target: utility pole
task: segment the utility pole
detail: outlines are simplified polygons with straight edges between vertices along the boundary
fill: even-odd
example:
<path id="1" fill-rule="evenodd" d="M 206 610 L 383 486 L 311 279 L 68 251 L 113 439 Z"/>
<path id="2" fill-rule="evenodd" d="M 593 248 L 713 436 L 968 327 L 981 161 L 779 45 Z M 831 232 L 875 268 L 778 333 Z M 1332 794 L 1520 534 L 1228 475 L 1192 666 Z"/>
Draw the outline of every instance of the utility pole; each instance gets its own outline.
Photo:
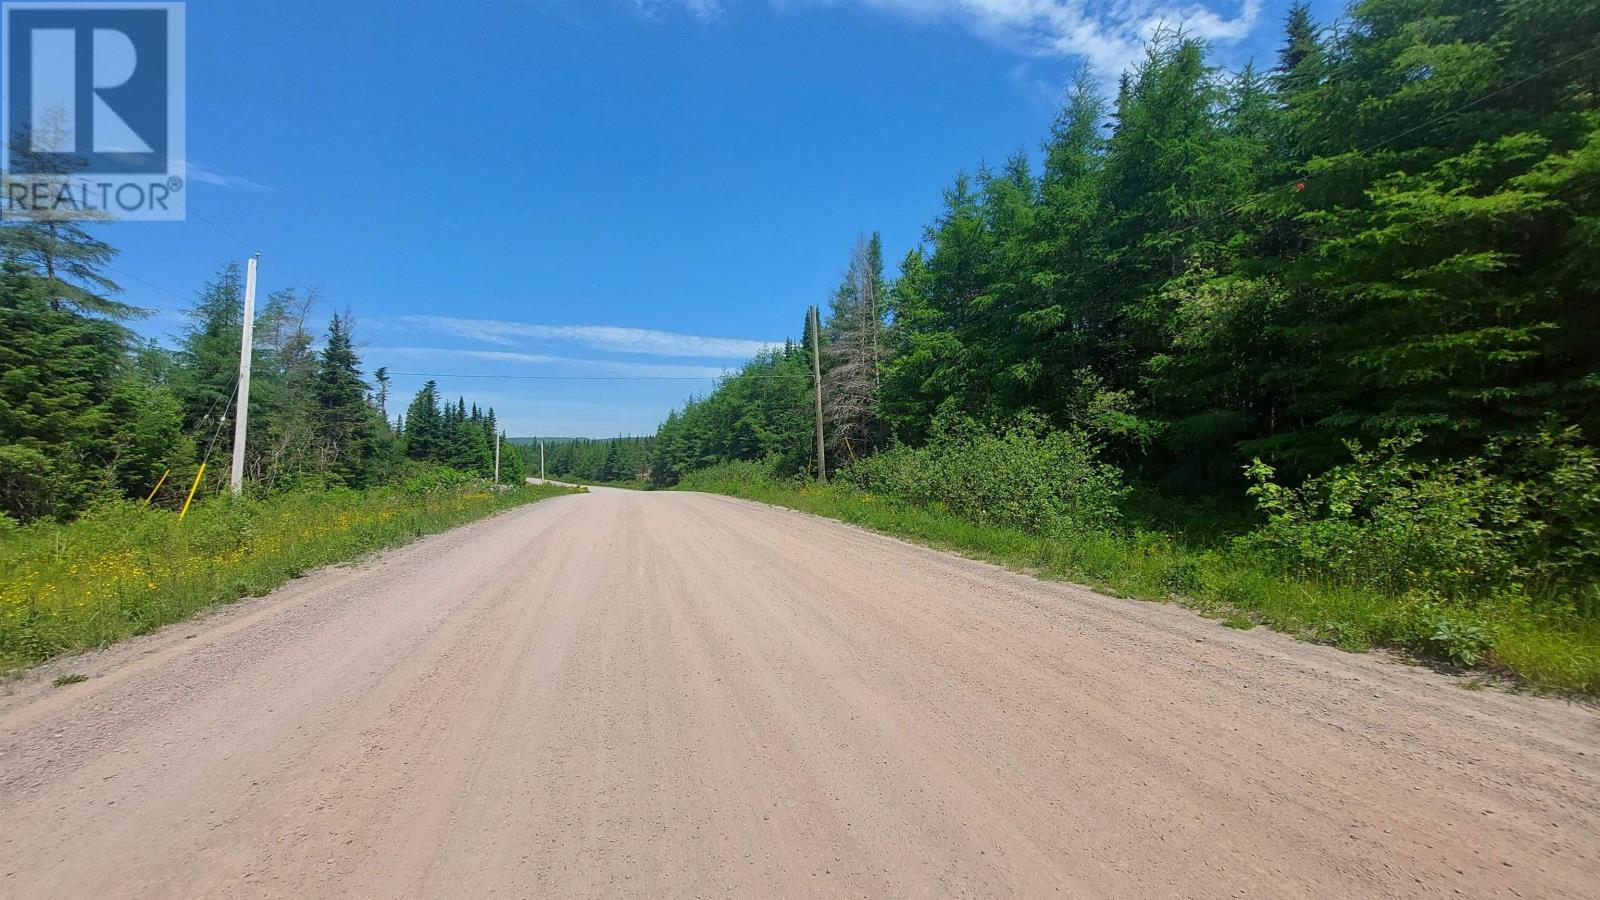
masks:
<path id="1" fill-rule="evenodd" d="M 814 385 L 815 419 L 817 450 L 817 471 L 819 481 L 827 482 L 823 420 L 822 387 L 820 375 L 820 326 L 817 305 L 812 305 L 810 309 L 811 326 L 812 365 Z"/>
<path id="2" fill-rule="evenodd" d="M 253 342 L 253 320 L 255 313 L 256 282 L 259 253 L 248 259 L 241 337 L 240 362 L 231 472 L 231 491 L 236 494 L 242 493 Z"/>
<path id="3" fill-rule="evenodd" d="M 494 470 L 494 483 L 497 487 L 500 483 L 500 455 L 501 451 L 500 444 L 500 437 L 497 433 L 495 437 Z"/>
<path id="4" fill-rule="evenodd" d="M 541 481 L 545 480 L 545 445 L 542 439 L 540 441 L 540 479 Z"/>

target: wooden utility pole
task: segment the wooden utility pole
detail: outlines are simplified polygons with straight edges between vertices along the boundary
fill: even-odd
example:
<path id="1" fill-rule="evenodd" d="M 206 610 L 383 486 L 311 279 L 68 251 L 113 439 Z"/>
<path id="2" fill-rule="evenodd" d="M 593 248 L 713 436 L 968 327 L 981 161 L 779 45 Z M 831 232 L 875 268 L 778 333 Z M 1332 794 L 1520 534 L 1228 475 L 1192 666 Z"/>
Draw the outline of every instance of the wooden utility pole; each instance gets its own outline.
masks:
<path id="1" fill-rule="evenodd" d="M 541 438 L 540 443 L 540 477 L 541 481 L 545 480 L 546 475 L 545 470 L 545 443 Z"/>
<path id="2" fill-rule="evenodd" d="M 827 480 L 823 418 L 822 389 L 820 370 L 820 323 L 817 305 L 810 307 L 812 364 L 814 387 L 815 427 L 816 431 L 818 480 L 823 482 Z"/>
<path id="3" fill-rule="evenodd" d="M 243 314 L 237 401 L 230 482 L 232 493 L 238 494 L 242 492 L 252 356 L 257 270 L 259 253 L 248 259 Z"/>
<path id="4" fill-rule="evenodd" d="M 498 487 L 500 483 L 500 436 L 496 433 L 495 438 L 494 467 L 494 484 Z"/>

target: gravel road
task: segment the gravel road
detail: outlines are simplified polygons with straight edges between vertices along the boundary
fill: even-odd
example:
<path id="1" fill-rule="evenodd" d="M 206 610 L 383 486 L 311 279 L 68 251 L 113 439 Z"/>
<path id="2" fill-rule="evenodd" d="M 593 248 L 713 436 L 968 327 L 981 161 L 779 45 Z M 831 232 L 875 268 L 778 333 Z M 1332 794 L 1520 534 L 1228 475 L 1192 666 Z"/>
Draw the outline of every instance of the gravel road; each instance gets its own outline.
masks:
<path id="1" fill-rule="evenodd" d="M 1103 598 L 1080 588 L 1046 583 L 812 517 L 720 497 L 599 490 L 526 507 L 344 568 L 326 570 L 198 621 L 34 671 L 0 696 L 0 895 L 10 898 L 214 897 L 879 896 L 1596 896 L 1600 891 L 1600 713 L 1580 705 L 1483 689 L 1375 655 L 1350 655 L 1265 632 L 1237 632 L 1174 607 Z M 83 683 L 52 689 L 48 679 L 66 671 L 91 676 Z"/>

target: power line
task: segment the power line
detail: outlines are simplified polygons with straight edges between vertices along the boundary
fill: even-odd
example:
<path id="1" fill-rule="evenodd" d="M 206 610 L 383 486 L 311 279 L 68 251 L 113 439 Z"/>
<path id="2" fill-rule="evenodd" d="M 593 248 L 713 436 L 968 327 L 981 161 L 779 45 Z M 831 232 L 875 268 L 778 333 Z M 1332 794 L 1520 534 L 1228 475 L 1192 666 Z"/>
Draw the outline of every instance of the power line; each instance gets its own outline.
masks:
<path id="1" fill-rule="evenodd" d="M 255 252 L 253 247 L 237 235 L 215 222 L 195 211 L 189 209 L 185 214 L 190 218 L 208 225 L 238 243 L 250 252 Z"/>
<path id="2" fill-rule="evenodd" d="M 232 407 L 237 398 L 239 382 L 237 373 L 232 382 L 227 403 L 222 410 L 222 415 L 218 418 L 217 423 L 202 459 L 202 466 L 207 462 L 220 437 L 224 426 L 228 421 L 227 410 Z"/>
<path id="3" fill-rule="evenodd" d="M 265 262 L 270 261 L 277 271 L 281 273 L 297 286 L 308 294 L 312 292 L 312 286 L 298 278 L 283 265 L 282 261 L 278 257 L 262 254 L 261 259 Z"/>
<path id="4" fill-rule="evenodd" d="M 190 211 L 187 216 L 213 228 L 223 235 L 235 241 L 249 252 L 254 253 L 260 253 L 254 246 L 223 226 L 198 212 Z M 292 282 L 302 289 L 309 292 L 311 288 L 308 284 L 297 277 L 286 267 L 278 257 L 261 254 L 263 261 L 270 260 L 275 267 Z"/>
<path id="5" fill-rule="evenodd" d="M 169 295 L 186 303 L 190 302 L 191 298 L 169 289 L 161 286 L 141 277 L 106 264 L 105 269 L 120 276 L 140 283 L 152 289 Z"/>

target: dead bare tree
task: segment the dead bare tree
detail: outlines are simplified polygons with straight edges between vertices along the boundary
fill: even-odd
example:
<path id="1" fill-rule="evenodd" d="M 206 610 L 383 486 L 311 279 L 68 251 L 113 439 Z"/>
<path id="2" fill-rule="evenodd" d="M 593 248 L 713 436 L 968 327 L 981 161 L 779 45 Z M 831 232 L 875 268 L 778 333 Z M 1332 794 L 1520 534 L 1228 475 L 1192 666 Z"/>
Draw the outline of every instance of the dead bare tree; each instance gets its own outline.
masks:
<path id="1" fill-rule="evenodd" d="M 877 234 L 857 240 L 844 280 L 832 298 L 822 349 L 825 356 L 823 414 L 832 451 L 843 461 L 868 454 L 882 447 L 888 434 L 877 413 L 881 385 L 884 319 L 881 243 Z"/>

